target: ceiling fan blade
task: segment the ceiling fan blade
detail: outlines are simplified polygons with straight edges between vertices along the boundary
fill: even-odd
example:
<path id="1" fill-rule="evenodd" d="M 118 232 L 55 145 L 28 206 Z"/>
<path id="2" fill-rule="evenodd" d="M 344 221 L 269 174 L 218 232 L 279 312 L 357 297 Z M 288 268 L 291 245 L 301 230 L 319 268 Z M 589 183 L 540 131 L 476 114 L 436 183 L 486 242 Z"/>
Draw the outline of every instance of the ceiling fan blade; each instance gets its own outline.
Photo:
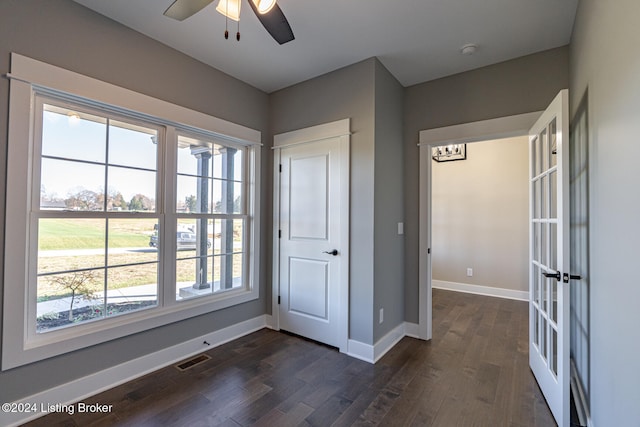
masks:
<path id="1" fill-rule="evenodd" d="M 257 17 L 265 28 L 276 41 L 281 45 L 295 39 L 293 32 L 284 14 L 276 2 L 274 6 L 270 11 L 264 14 L 259 13 L 256 6 L 252 0 L 247 1 Z"/>
<path id="2" fill-rule="evenodd" d="M 175 0 L 166 10 L 164 13 L 165 16 L 181 21 L 182 21 L 196 13 L 214 1 L 215 0 Z"/>

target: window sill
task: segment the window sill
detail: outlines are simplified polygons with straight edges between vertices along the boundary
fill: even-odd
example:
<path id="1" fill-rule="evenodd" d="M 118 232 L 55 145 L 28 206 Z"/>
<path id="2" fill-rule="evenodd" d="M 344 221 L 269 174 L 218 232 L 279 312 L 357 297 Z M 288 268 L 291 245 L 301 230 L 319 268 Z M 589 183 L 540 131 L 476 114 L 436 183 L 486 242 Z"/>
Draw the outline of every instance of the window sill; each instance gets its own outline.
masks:
<path id="1" fill-rule="evenodd" d="M 4 347 L 2 366 L 4 370 L 101 343 L 172 323 L 258 299 L 258 291 L 254 286 L 255 290 L 233 290 L 221 295 L 215 295 L 180 301 L 170 306 L 146 309 L 108 319 L 39 334 L 32 334 L 26 341 L 23 348 L 13 345 Z"/>

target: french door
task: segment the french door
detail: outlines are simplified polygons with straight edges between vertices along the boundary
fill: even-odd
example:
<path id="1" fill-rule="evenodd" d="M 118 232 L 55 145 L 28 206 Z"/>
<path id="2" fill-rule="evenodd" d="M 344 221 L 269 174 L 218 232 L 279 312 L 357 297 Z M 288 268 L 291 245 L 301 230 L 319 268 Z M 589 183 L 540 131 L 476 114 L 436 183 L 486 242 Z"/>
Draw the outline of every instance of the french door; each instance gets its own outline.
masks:
<path id="1" fill-rule="evenodd" d="M 530 168 L 530 273 L 529 357 L 531 368 L 559 427 L 569 426 L 569 341 L 569 309 L 570 305 L 569 284 L 572 278 L 569 272 L 569 150 L 568 91 L 564 90 L 559 93 L 529 132 Z"/>

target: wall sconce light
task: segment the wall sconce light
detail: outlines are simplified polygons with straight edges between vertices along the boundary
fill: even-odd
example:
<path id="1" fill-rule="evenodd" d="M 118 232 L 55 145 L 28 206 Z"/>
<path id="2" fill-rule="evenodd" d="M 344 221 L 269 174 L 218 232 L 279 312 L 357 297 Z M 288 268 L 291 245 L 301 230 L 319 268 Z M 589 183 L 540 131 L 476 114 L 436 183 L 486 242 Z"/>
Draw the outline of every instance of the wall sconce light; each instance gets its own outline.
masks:
<path id="1" fill-rule="evenodd" d="M 434 147 L 432 150 L 432 157 L 434 161 L 440 162 L 460 160 L 466 160 L 466 144 L 450 144 L 450 145 Z"/>

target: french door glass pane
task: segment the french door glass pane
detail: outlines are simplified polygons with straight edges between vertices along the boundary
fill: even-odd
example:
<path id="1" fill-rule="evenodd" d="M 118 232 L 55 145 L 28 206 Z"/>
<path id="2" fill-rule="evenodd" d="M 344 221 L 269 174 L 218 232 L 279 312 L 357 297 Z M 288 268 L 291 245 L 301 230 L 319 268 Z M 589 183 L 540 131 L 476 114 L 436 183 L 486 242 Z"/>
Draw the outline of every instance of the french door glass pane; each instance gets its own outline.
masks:
<path id="1" fill-rule="evenodd" d="M 540 303 L 540 289 L 541 272 L 539 267 L 534 265 L 533 270 L 533 279 L 532 277 L 533 285 L 533 297 L 536 304 L 539 305 Z"/>
<path id="2" fill-rule="evenodd" d="M 541 155 L 541 169 L 540 173 L 546 171 L 549 167 L 549 143 L 546 130 L 545 130 L 540 133 Z"/>
<path id="3" fill-rule="evenodd" d="M 556 378 L 558 374 L 558 353 L 557 355 L 558 339 L 557 337 L 558 335 L 556 330 L 552 325 L 551 330 L 550 342 L 551 352 L 550 361 L 551 371 Z"/>
<path id="4" fill-rule="evenodd" d="M 541 224 L 539 223 L 534 223 L 533 226 L 533 259 L 536 261 L 541 262 L 540 254 L 541 240 L 540 242 L 541 233 L 540 235 Z"/>
<path id="5" fill-rule="evenodd" d="M 541 180 L 537 179 L 533 182 L 533 216 L 536 220 L 540 218 L 540 181 Z"/>
<path id="6" fill-rule="evenodd" d="M 541 207 L 540 205 L 541 213 L 541 218 L 548 218 L 548 189 L 549 181 L 547 175 L 541 176 L 541 191 L 540 195 Z"/>
<path id="7" fill-rule="evenodd" d="M 547 339 L 547 332 L 548 324 L 545 317 L 541 315 L 541 355 L 546 361 L 547 359 L 548 344 Z"/>
<path id="8" fill-rule="evenodd" d="M 550 300 L 551 304 L 550 313 L 550 319 L 555 323 L 557 323 L 557 315 L 558 303 L 557 299 L 558 283 L 556 280 L 552 280 L 551 283 L 551 291 Z"/>
<path id="9" fill-rule="evenodd" d="M 542 298 L 541 311 L 546 314 L 548 313 L 548 289 L 550 281 L 556 279 L 547 278 L 543 276 L 541 288 L 542 288 Z"/>
<path id="10" fill-rule="evenodd" d="M 533 316 L 534 322 L 534 328 L 533 335 L 534 343 L 536 346 L 540 346 L 539 341 L 540 330 L 539 321 L 540 318 L 538 310 L 534 308 L 534 312 Z"/>
<path id="11" fill-rule="evenodd" d="M 557 166 L 557 125 L 555 117 L 549 125 L 550 145 L 551 149 L 550 150 L 550 167 Z"/>
<path id="12" fill-rule="evenodd" d="M 549 260 L 548 265 L 551 270 L 557 271 L 557 223 L 549 223 Z"/>
<path id="13" fill-rule="evenodd" d="M 540 224 L 541 229 L 540 236 L 541 255 L 540 260 L 541 264 L 548 266 L 548 247 L 547 234 L 548 224 L 544 223 Z"/>
<path id="14" fill-rule="evenodd" d="M 550 171 L 549 178 L 550 182 L 549 183 L 550 187 L 549 198 L 549 218 L 557 218 L 557 202 L 558 204 L 557 195 L 557 170 Z"/>
<path id="15" fill-rule="evenodd" d="M 533 147 L 534 167 L 533 169 L 534 173 L 534 177 L 539 175 L 542 171 L 542 161 L 541 156 L 542 150 L 540 138 L 536 137 L 533 142 Z"/>

